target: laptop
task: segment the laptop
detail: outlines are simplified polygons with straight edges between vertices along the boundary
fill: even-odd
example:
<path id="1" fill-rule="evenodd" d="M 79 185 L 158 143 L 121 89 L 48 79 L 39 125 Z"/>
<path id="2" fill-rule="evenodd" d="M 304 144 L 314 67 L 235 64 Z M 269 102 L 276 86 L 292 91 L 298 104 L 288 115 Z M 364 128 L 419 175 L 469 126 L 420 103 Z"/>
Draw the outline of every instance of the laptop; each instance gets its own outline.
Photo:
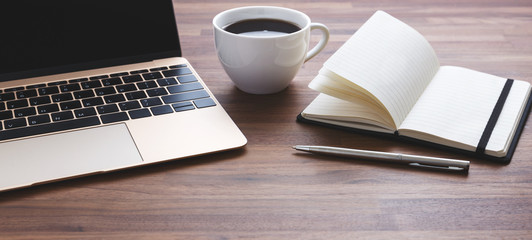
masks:
<path id="1" fill-rule="evenodd" d="M 182 57 L 174 11 L 172 0 L 92 0 L 88 1 L 44 0 L 2 2 L 0 9 L 0 28 L 2 32 L 0 39 L 0 191 L 24 187 L 81 176 L 90 175 L 243 147 L 247 140 L 188 61 Z"/>

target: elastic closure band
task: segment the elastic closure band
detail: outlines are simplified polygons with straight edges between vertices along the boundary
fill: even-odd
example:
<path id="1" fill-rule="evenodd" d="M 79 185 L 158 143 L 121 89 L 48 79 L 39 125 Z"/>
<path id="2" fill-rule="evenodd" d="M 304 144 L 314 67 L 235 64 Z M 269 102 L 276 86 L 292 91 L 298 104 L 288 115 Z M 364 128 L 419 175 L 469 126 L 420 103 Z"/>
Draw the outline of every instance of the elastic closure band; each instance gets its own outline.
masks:
<path id="1" fill-rule="evenodd" d="M 502 111 L 504 105 L 509 94 L 511 88 L 514 81 L 513 79 L 507 79 L 507 80 L 504 86 L 497 102 L 494 108 L 486 126 L 478 144 L 476 152 L 480 154 L 484 154 L 485 150 L 493 131 L 496 124 Z"/>

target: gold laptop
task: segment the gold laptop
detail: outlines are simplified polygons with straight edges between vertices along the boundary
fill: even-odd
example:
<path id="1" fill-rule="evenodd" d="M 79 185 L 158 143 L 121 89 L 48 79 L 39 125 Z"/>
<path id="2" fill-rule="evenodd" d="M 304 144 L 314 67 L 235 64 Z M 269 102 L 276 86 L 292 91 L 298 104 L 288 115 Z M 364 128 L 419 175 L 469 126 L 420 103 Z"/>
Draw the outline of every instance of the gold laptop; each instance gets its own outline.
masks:
<path id="1" fill-rule="evenodd" d="M 187 60 L 181 56 L 181 49 L 171 0 L 122 0 L 106 1 L 100 0 L 82 1 L 60 0 L 36 1 L 6 4 L 0 11 L 2 37 L 0 41 L 0 191 L 86 175 L 111 171 L 242 147 L 247 140 L 225 111 Z"/>

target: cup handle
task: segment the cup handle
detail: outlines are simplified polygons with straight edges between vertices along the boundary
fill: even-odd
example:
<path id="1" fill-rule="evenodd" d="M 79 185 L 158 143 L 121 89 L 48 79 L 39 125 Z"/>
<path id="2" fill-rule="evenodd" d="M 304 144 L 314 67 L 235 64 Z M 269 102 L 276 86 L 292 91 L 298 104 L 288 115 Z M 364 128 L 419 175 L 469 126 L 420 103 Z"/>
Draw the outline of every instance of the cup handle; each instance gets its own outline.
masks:
<path id="1" fill-rule="evenodd" d="M 317 29 L 321 31 L 322 33 L 322 37 L 316 46 L 309 51 L 308 52 L 304 61 L 305 62 L 309 60 L 315 56 L 324 48 L 327 43 L 329 39 L 329 32 L 328 28 L 324 25 L 320 23 L 311 23 L 310 28 L 311 31 Z"/>

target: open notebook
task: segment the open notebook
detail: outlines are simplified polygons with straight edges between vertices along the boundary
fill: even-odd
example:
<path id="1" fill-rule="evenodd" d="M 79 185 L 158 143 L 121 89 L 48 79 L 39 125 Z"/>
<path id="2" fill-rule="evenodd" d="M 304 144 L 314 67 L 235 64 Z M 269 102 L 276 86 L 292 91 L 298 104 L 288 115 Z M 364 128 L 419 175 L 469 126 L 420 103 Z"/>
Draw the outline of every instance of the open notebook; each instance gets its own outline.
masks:
<path id="1" fill-rule="evenodd" d="M 441 66 L 433 49 L 425 38 L 414 29 L 383 11 L 378 11 L 336 52 L 325 63 L 309 87 L 322 93 L 298 116 L 300 120 L 361 130 L 395 135 L 400 137 L 472 152 L 483 157 L 509 162 L 530 107 L 530 98 L 531 86 L 528 82 L 503 78 L 460 67 L 448 66 Z"/>

